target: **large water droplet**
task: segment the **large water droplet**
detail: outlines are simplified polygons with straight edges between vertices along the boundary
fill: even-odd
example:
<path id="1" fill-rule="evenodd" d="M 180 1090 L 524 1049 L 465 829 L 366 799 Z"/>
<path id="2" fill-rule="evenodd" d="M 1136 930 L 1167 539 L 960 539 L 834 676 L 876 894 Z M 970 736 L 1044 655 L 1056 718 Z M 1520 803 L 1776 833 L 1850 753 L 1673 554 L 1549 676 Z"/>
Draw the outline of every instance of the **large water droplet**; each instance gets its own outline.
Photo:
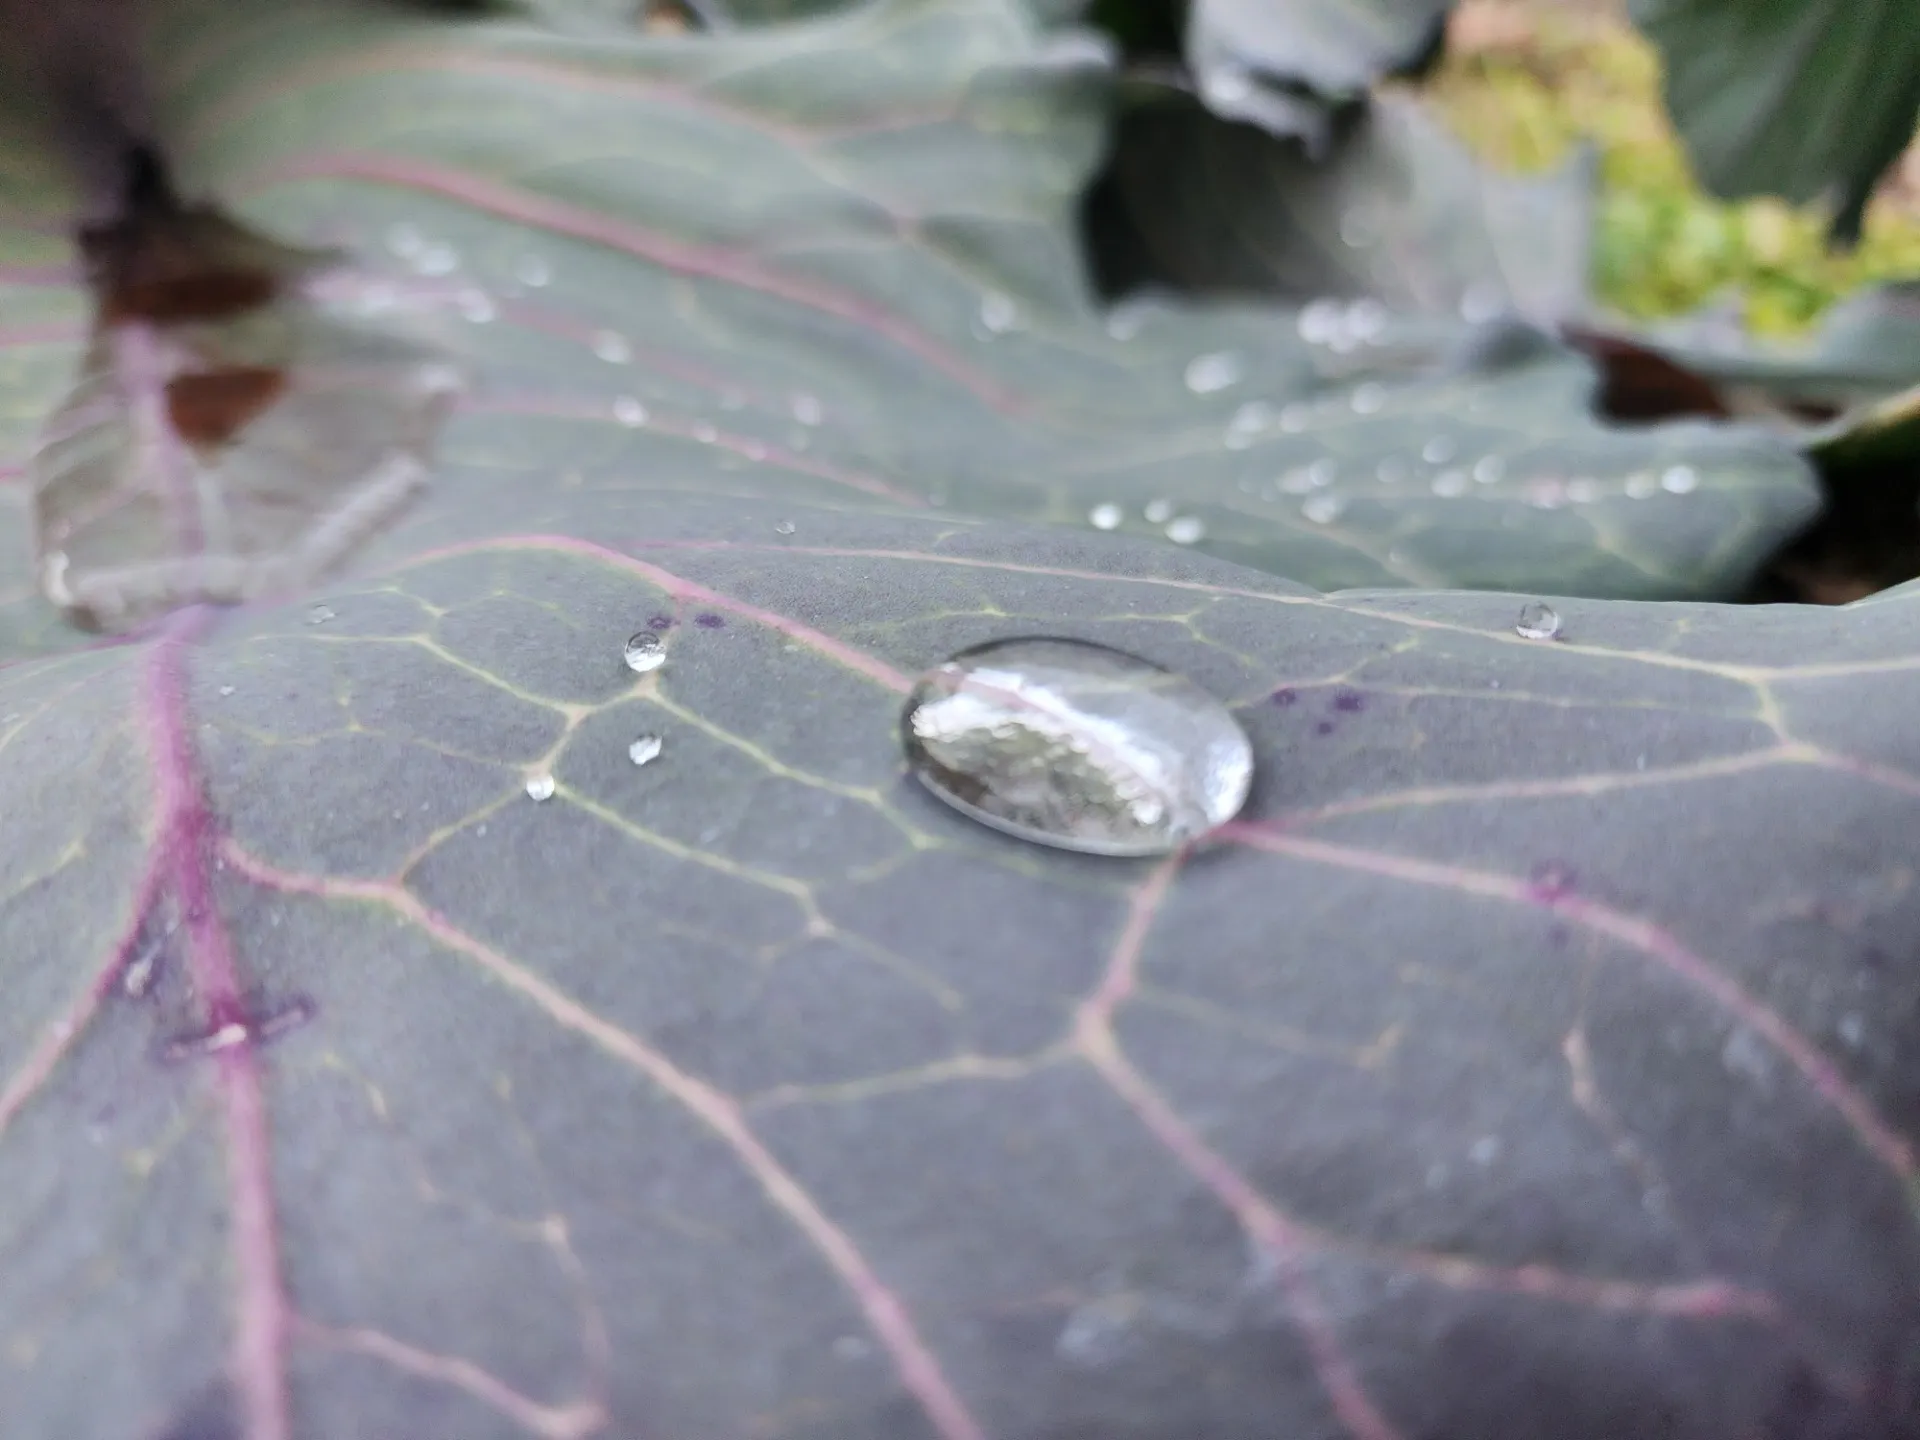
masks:
<path id="1" fill-rule="evenodd" d="M 659 668 L 665 661 L 666 656 L 660 635 L 650 630 L 636 633 L 629 638 L 624 647 L 623 658 L 628 668 L 637 673 L 646 673 Z"/>
<path id="2" fill-rule="evenodd" d="M 1690 465 L 1675 465 L 1664 471 L 1660 478 L 1660 487 L 1673 494 L 1686 494 L 1697 488 L 1699 481 L 1699 473 Z"/>
<path id="3" fill-rule="evenodd" d="M 1430 464 L 1438 465 L 1448 463 L 1457 452 L 1457 446 L 1452 438 L 1444 435 L 1431 438 L 1423 445 L 1421 453 L 1422 459 Z"/>
<path id="4" fill-rule="evenodd" d="M 1094 506 L 1089 513 L 1089 523 L 1095 528 L 1101 530 L 1113 530 L 1119 527 L 1125 517 L 1121 505 L 1111 502 L 1104 502 Z"/>
<path id="5" fill-rule="evenodd" d="M 644 766 L 659 756 L 663 747 L 663 739 L 657 734 L 644 734 L 635 739 L 628 748 L 629 759 L 636 766 Z"/>
<path id="6" fill-rule="evenodd" d="M 1515 633 L 1521 638 L 1529 640 L 1554 640 L 1561 630 L 1561 618 L 1553 608 L 1542 602 L 1534 601 L 1523 606 L 1514 626 Z"/>
<path id="7" fill-rule="evenodd" d="M 789 519 L 775 523 L 774 529 L 775 533 L 784 536 L 791 536 L 797 532 L 797 524 Z"/>
<path id="8" fill-rule="evenodd" d="M 1204 354 L 1194 358 L 1185 368 L 1184 382 L 1189 390 L 1196 394 L 1210 394 L 1226 389 L 1238 383 L 1244 374 L 1244 363 L 1239 355 L 1229 350 Z"/>
<path id="9" fill-rule="evenodd" d="M 1017 304 L 1008 296 L 998 292 L 987 292 L 980 302 L 978 317 L 980 327 L 989 334 L 1002 334 L 1012 329 L 1017 322 L 1019 314 Z"/>
<path id="10" fill-rule="evenodd" d="M 551 773 L 541 773 L 528 778 L 525 784 L 525 791 L 529 798 L 537 802 L 546 801 L 555 793 L 555 781 Z"/>
<path id="11" fill-rule="evenodd" d="M 1082 852 L 1122 856 L 1163 854 L 1233 818 L 1246 799 L 1252 772 L 1251 743 L 1222 703 L 1184 677 L 1131 655 L 1086 642 L 1023 637 L 971 648 L 921 677 L 903 715 L 903 737 L 912 771 L 934 794 L 979 821 L 1025 839 Z"/>
<path id="12" fill-rule="evenodd" d="M 1205 537 L 1205 524 L 1200 518 L 1192 516 L 1179 516 L 1167 524 L 1164 531 L 1167 539 L 1177 544 L 1188 545 L 1196 543 Z"/>

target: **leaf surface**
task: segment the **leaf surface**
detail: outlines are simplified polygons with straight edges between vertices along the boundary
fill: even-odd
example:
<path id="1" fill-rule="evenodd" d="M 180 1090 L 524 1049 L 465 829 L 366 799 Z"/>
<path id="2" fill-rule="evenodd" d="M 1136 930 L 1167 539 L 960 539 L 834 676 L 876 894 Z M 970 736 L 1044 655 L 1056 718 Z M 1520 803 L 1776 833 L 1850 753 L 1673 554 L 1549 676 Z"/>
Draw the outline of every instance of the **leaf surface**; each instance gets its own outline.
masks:
<path id="1" fill-rule="evenodd" d="M 202 178 L 290 237 L 357 247 L 333 300 L 369 325 L 421 323 L 477 377 L 428 496 L 311 603 L 185 614 L 131 642 L 86 648 L 29 594 L 23 497 L 0 683 L 0 1174 L 0 1436 L 645 1436 L 652 1440 L 1235 1440 L 1250 1435 L 1893 1436 L 1915 1419 L 1901 1364 L 1916 1335 L 1911 1049 L 1920 909 L 1906 846 L 1920 792 L 1912 590 L 1838 611 L 1558 599 L 1559 642 L 1517 636 L 1518 596 L 1385 590 L 1327 595 L 1288 580 L 1410 579 L 1359 542 L 1400 535 L 1444 575 L 1629 576 L 1670 530 L 1675 575 L 1616 587 L 1699 594 L 1804 502 L 1799 461 L 1738 431 L 1566 432 L 1579 378 L 1561 363 L 1412 372 L 1424 419 L 1351 408 L 1364 378 L 1325 377 L 1264 309 L 1136 307 L 1111 338 L 1079 295 L 1061 217 L 1097 137 L 1088 84 L 1007 11 L 904 5 L 736 38 L 589 46 L 517 29 L 408 27 L 337 12 L 217 6 L 171 31 L 173 121 Z M 938 804 L 904 773 L 899 710 L 913 675 L 973 643 L 1036 631 L 1108 643 L 1177 670 L 1231 704 L 1255 742 L 1256 791 L 1242 820 L 1178 862 L 1122 862 L 1025 847 Z M 1609 504 L 1526 504 L 1527 476 L 1470 482 L 1495 499 L 1382 503 L 1360 538 L 1237 501 L 1223 427 L 1259 390 L 1315 398 L 1295 462 L 1418 453 L 1414 440 L 1552 432 L 1552 455 L 1695 472 L 1643 502 L 1647 531 L 1544 528 Z M 83 315 L 57 243 L 25 223 L 3 230 L 10 452 L 21 456 L 78 362 Z M 1147 498 L 1219 521 L 1212 556 L 1147 535 Z M 1194 394 L 1194 359 L 1232 351 L 1246 377 Z M 636 630 L 663 634 L 666 663 L 636 676 L 621 651 Z M 1124 498 L 1131 533 L 1101 534 L 1082 517 Z M 1412 329 L 1428 359 L 1463 337 Z"/>

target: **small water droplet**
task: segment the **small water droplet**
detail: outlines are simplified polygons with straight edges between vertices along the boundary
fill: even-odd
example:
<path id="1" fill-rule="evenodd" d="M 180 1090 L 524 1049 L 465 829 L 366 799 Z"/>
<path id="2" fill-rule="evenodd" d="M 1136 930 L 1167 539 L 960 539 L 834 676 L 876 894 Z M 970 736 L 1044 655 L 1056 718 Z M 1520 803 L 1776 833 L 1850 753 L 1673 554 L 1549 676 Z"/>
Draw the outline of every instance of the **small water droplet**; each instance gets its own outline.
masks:
<path id="1" fill-rule="evenodd" d="M 1306 428 L 1312 418 L 1312 407 L 1300 402 L 1293 402 L 1281 408 L 1278 422 L 1279 428 L 1285 433 L 1298 433 Z"/>
<path id="2" fill-rule="evenodd" d="M 1297 320 L 1297 330 L 1301 339 L 1311 344 L 1326 344 L 1345 329 L 1343 307 L 1340 301 L 1326 296 L 1308 302 L 1301 310 Z"/>
<path id="3" fill-rule="evenodd" d="M 1121 506 L 1112 502 L 1104 502 L 1094 506 L 1089 512 L 1088 521 L 1094 528 L 1105 531 L 1117 529 L 1124 520 L 1124 512 Z"/>
<path id="4" fill-rule="evenodd" d="M 1199 355 L 1190 361 L 1184 370 L 1184 383 L 1192 393 L 1200 395 L 1215 393 L 1237 384 L 1244 375 L 1244 361 L 1235 351 L 1220 351 Z"/>
<path id="5" fill-rule="evenodd" d="M 1495 455 L 1487 455 L 1477 460 L 1472 469 L 1472 478 L 1475 483 L 1484 485 L 1496 483 L 1504 477 L 1506 469 L 1504 459 Z"/>
<path id="6" fill-rule="evenodd" d="M 613 364 L 625 364 L 631 361 L 632 351 L 628 340 L 621 334 L 608 330 L 601 330 L 594 335 L 591 345 L 594 354 L 603 361 Z"/>
<path id="7" fill-rule="evenodd" d="M 1105 327 L 1110 338 L 1123 342 L 1132 340 L 1139 334 L 1145 322 L 1146 316 L 1144 309 L 1138 306 L 1124 303 L 1113 308 L 1108 315 Z"/>
<path id="8" fill-rule="evenodd" d="M 1588 478 L 1579 478 L 1568 482 L 1566 489 L 1568 499 L 1574 504 L 1585 504 L 1595 502 L 1600 498 L 1601 488 L 1595 480 Z"/>
<path id="9" fill-rule="evenodd" d="M 1243 67 L 1222 64 L 1208 72 L 1202 82 L 1202 94 L 1209 107 L 1230 110 L 1248 100 L 1253 93 L 1254 85 L 1252 78 Z"/>
<path id="10" fill-rule="evenodd" d="M 555 792 L 555 779 L 550 773 L 542 773 L 528 778 L 525 783 L 525 792 L 531 800 L 539 802 L 549 799 Z"/>
<path id="11" fill-rule="evenodd" d="M 1375 382 L 1366 382 L 1356 387 L 1352 393 L 1350 402 L 1354 413 L 1363 415 L 1376 413 L 1382 409 L 1386 400 L 1385 387 Z"/>
<path id="12" fill-rule="evenodd" d="M 552 278 L 551 266 L 544 258 L 533 254 L 525 254 L 517 258 L 513 267 L 514 278 L 528 287 L 537 288 L 546 286 Z"/>
<path id="13" fill-rule="evenodd" d="M 458 252 L 448 245 L 435 243 L 426 245 L 413 258 L 414 268 L 421 274 L 431 276 L 442 276 L 450 274 L 458 268 L 459 262 Z"/>
<path id="14" fill-rule="evenodd" d="M 811 427 L 818 427 L 824 419 L 824 408 L 821 401 L 814 395 L 802 392 L 793 395 L 790 402 L 790 412 L 795 420 L 801 424 Z"/>
<path id="15" fill-rule="evenodd" d="M 1469 324 L 1489 324 L 1506 312 L 1506 297 L 1499 286 L 1487 281 L 1477 281 L 1467 287 L 1460 300 L 1459 311 L 1462 320 Z"/>
<path id="16" fill-rule="evenodd" d="M 1637 472 L 1628 476 L 1624 484 L 1624 492 L 1629 498 L 1638 499 L 1648 498 L 1657 492 L 1658 486 L 1657 478 L 1648 472 Z"/>
<path id="17" fill-rule="evenodd" d="M 1204 522 L 1196 516 L 1182 516 L 1174 519 L 1166 525 L 1164 533 L 1167 539 L 1177 544 L 1188 545 L 1196 543 L 1206 536 Z"/>
<path id="18" fill-rule="evenodd" d="M 663 739 L 655 734 L 645 734 L 635 739 L 628 748 L 629 759 L 636 767 L 646 765 L 659 756 L 663 747 Z"/>
<path id="19" fill-rule="evenodd" d="M 218 688 L 218 692 L 221 697 L 230 697 L 236 693 L 236 688 L 232 685 L 222 685 Z"/>
<path id="20" fill-rule="evenodd" d="M 1675 465 L 1665 470 L 1660 477 L 1661 488 L 1676 495 L 1689 493 L 1698 487 L 1699 481 L 1699 473 L 1690 465 Z"/>
<path id="21" fill-rule="evenodd" d="M 497 308 L 491 297 L 485 292 L 474 287 L 461 291 L 456 303 L 463 317 L 472 323 L 480 324 L 489 323 L 497 317 Z"/>
<path id="22" fill-rule="evenodd" d="M 981 299 L 978 315 L 979 324 L 987 333 L 996 335 L 1005 333 L 1014 327 L 1018 320 L 1019 314 L 1017 304 L 1008 296 L 998 292 L 989 292 Z"/>
<path id="23" fill-rule="evenodd" d="M 628 395 L 619 396 L 613 403 L 612 410 L 615 419 L 620 423 L 631 428 L 637 428 L 645 425 L 649 417 L 647 409 L 638 398 Z"/>
<path id="24" fill-rule="evenodd" d="M 403 258 L 413 258 L 426 248 L 428 243 L 419 229 L 411 224 L 403 223 L 391 227 L 387 234 L 387 246 L 394 254 Z"/>
<path id="25" fill-rule="evenodd" d="M 698 443 L 711 444 L 715 443 L 718 437 L 718 430 L 709 423 L 701 422 L 694 425 L 692 429 L 692 436 Z"/>
<path id="26" fill-rule="evenodd" d="M 1492 1164 L 1499 1156 L 1503 1147 L 1498 1137 L 1492 1136 L 1484 1136 L 1474 1142 L 1468 1152 L 1469 1159 L 1476 1165 L 1484 1166 Z"/>
<path id="27" fill-rule="evenodd" d="M 934 794 L 975 819 L 1021 838 L 1086 853 L 1117 855 L 1161 855 L 1233 818 L 1245 801 L 1252 774 L 1251 744 L 1224 704 L 1182 676 L 1122 652 L 1078 640 L 1027 638 L 993 642 L 965 651 L 920 678 L 903 714 L 903 738 L 913 773 Z"/>
<path id="28" fill-rule="evenodd" d="M 1521 638 L 1531 640 L 1551 640 L 1557 637 L 1561 628 L 1561 618 L 1555 610 L 1543 602 L 1534 601 L 1523 606 L 1514 625 L 1515 633 Z"/>
<path id="29" fill-rule="evenodd" d="M 1315 488 L 1322 488 L 1332 485 L 1339 477 L 1338 465 L 1332 458 L 1323 456 L 1312 462 L 1307 468 L 1308 482 Z"/>
<path id="30" fill-rule="evenodd" d="M 1430 489 L 1434 495 L 1444 497 L 1456 497 L 1465 493 L 1470 483 L 1466 472 L 1459 469 L 1452 469 L 1443 472 L 1433 478 Z"/>
<path id="31" fill-rule="evenodd" d="M 774 529 L 775 533 L 784 536 L 790 536 L 796 533 L 797 525 L 792 520 L 784 520 L 775 524 Z"/>
<path id="32" fill-rule="evenodd" d="M 1841 1017 L 1837 1024 L 1836 1029 L 1841 1040 L 1851 1048 L 1859 1049 L 1865 1042 L 1865 1023 L 1862 1015 L 1851 1013 Z"/>
<path id="33" fill-rule="evenodd" d="M 325 624 L 336 618 L 336 612 L 330 607 L 324 604 L 317 604 L 310 607 L 306 619 L 306 623 L 313 626 Z"/>
<path id="34" fill-rule="evenodd" d="M 1329 494 L 1312 496 L 1302 504 L 1301 511 L 1305 518 L 1317 524 L 1328 524 L 1337 519 L 1344 510 L 1346 502 L 1339 496 Z"/>
<path id="35" fill-rule="evenodd" d="M 1451 460 L 1457 452 L 1457 443 L 1449 436 L 1436 436 L 1429 439 L 1422 447 L 1421 457 L 1427 464 L 1440 465 L 1445 464 Z"/>
<path id="36" fill-rule="evenodd" d="M 1278 490 L 1286 494 L 1303 495 L 1309 493 L 1314 488 L 1314 479 L 1306 468 L 1297 468 L 1284 474 L 1275 482 Z"/>
<path id="37" fill-rule="evenodd" d="M 636 673 L 646 673 L 659 668 L 665 662 L 666 656 L 664 645 L 659 633 L 652 629 L 634 633 L 626 642 L 623 653 L 623 659 L 628 668 Z"/>
<path id="38" fill-rule="evenodd" d="M 1158 525 L 1163 524 L 1173 517 L 1175 507 L 1173 501 L 1165 499 L 1155 499 L 1147 502 L 1143 508 L 1143 516 L 1150 523 Z"/>
<path id="39" fill-rule="evenodd" d="M 1376 343 L 1385 335 L 1390 317 L 1385 305 L 1373 298 L 1364 298 L 1354 302 L 1347 310 L 1345 318 L 1345 330 L 1364 343 Z"/>

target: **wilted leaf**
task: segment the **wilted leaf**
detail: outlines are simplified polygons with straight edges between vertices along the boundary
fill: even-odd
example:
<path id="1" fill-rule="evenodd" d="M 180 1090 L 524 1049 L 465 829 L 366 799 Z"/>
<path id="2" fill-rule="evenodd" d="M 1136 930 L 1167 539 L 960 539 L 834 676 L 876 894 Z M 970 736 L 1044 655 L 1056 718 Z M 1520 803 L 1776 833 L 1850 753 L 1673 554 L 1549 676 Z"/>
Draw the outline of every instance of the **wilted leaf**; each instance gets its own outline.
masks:
<path id="1" fill-rule="evenodd" d="M 902 3 L 795 30 L 616 46 L 219 1 L 169 36 L 175 126 L 199 175 L 289 237 L 385 248 L 414 271 L 332 294 L 370 327 L 429 305 L 478 379 L 427 498 L 312 605 L 184 615 L 141 641 L 83 651 L 16 589 L 5 644 L 0 680 L 0 1395 L 0 1436 L 640 1436 L 652 1440 L 1238 1440 L 1246 1435 L 1892 1437 L 1914 1422 L 1913 1025 L 1920 888 L 1912 884 L 1916 593 L 1833 612 L 1557 600 L 1559 641 L 1518 637 L 1519 596 L 1315 593 L 1255 570 L 1084 524 L 1096 503 L 1158 499 L 1264 563 L 1404 579 L 1360 542 L 1401 535 L 1447 570 L 1633 575 L 1661 543 L 1680 559 L 1643 588 L 1700 589 L 1745 567 L 1806 493 L 1797 462 L 1740 432 L 1567 430 L 1583 375 L 1565 361 L 1417 379 L 1418 424 L 1314 366 L 1355 356 L 1279 338 L 1271 311 L 1138 306 L 1105 338 L 1079 297 L 1063 217 L 1097 136 L 1083 74 L 1048 67 L 1015 13 Z M 1256 787 L 1244 820 L 1175 865 L 1025 847 L 942 806 L 904 774 L 899 709 L 914 674 L 981 640 L 1036 631 L 1110 644 L 1176 670 L 1230 704 L 1255 741 Z M 1227 500 L 1226 419 L 1264 395 L 1311 408 L 1261 443 L 1372 466 L 1438 438 L 1515 448 L 1516 414 L 1563 465 L 1636 457 L 1659 498 L 1529 506 L 1526 475 L 1466 480 L 1489 500 L 1380 502 L 1340 537 Z M 51 239 L 5 229 L 7 432 L 15 454 L 68 382 L 83 317 Z M 622 648 L 641 629 L 665 636 L 659 669 L 630 670 Z M 1428 355 L 1468 341 L 1458 326 L 1404 323 Z"/>
<path id="2" fill-rule="evenodd" d="M 1824 200 L 1833 205 L 1835 233 L 1857 239 L 1863 210 L 1883 169 L 1911 143 L 1920 111 L 1920 27 L 1909 4 L 1862 4 L 1836 0 L 1629 0 L 1629 13 L 1661 51 L 1667 105 L 1704 185 L 1724 198 L 1776 193 L 1796 202 Z"/>

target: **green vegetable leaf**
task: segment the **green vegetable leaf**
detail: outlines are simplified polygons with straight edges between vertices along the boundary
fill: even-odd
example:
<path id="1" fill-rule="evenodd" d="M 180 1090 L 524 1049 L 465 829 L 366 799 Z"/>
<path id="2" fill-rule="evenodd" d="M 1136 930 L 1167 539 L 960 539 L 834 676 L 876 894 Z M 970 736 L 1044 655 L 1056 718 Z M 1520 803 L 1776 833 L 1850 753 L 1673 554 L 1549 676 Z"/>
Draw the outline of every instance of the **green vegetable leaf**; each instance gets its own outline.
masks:
<path id="1" fill-rule="evenodd" d="M 428 490 L 320 594 L 182 614 L 114 643 L 82 642 L 33 591 L 28 496 L 61 480 L 30 448 L 83 365 L 86 320 L 42 174 L 6 145 L 0 257 L 9 536 L 0 689 L 0 1437 L 648 1436 L 650 1440 L 1154 1440 L 1255 1435 L 1894 1435 L 1914 1420 L 1904 1363 L 1920 1323 L 1909 1046 L 1920 909 L 1905 846 L 1919 789 L 1913 589 L 1835 612 L 1553 598 L 1519 635 L 1522 596 L 1307 589 L 1418 578 L 1694 596 L 1730 586 L 1809 506 L 1802 461 L 1739 428 L 1613 432 L 1587 418 L 1579 363 L 1444 316 L 1139 302 L 1103 318 L 1082 295 L 1066 218 L 1099 142 L 1104 73 L 1000 4 L 912 1 L 724 38 L 582 43 L 544 32 L 222 0 L 164 16 L 171 130 L 194 178 L 280 235 L 354 255 L 294 298 L 341 329 L 435 345 L 470 376 Z M 1027 846 L 936 801 L 905 773 L 900 708 L 916 673 L 984 640 L 1029 633 L 1086 638 L 1169 667 L 1228 704 L 1254 744 L 1254 791 L 1240 819 L 1175 860 L 1116 860 Z M 624 658 L 635 632 L 660 635 L 658 667 Z"/>
<path id="2" fill-rule="evenodd" d="M 1864 208 L 1881 173 L 1912 141 L 1920 111 L 1920 33 L 1911 6 L 1897 0 L 1867 5 L 1841 0 L 1629 0 L 1630 15 L 1661 51 L 1667 105 L 1703 183 L 1723 199 L 1775 193 L 1797 202 L 1824 200 L 1833 206 L 1836 235 L 1857 239 Z"/>

